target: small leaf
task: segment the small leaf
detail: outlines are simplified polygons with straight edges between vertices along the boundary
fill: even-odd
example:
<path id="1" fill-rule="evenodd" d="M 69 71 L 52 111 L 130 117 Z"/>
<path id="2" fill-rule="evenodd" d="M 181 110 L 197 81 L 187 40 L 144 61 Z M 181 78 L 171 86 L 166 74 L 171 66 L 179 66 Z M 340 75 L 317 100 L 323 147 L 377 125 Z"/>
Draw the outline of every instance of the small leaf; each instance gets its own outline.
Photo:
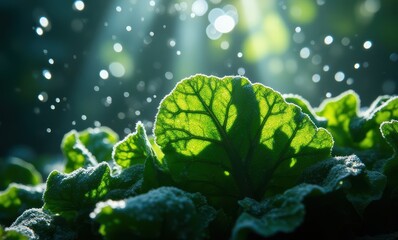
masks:
<path id="1" fill-rule="evenodd" d="M 173 178 L 184 189 L 195 192 L 200 191 L 214 203 L 225 207 L 226 201 L 230 203 L 247 196 L 257 199 L 283 191 L 295 185 L 302 171 L 307 167 L 329 156 L 334 141 L 326 130 L 316 127 L 307 115 L 303 114 L 297 106 L 286 103 L 281 95 L 275 91 L 260 84 L 252 84 L 246 78 L 238 77 L 228 77 L 220 78 L 197 75 L 179 82 L 171 93 L 162 100 L 157 116 L 154 130 L 156 143 L 161 147 L 165 155 L 165 161 Z"/>
<path id="2" fill-rule="evenodd" d="M 94 207 L 97 202 L 109 199 L 123 199 L 123 198 L 137 195 L 141 190 L 143 174 L 144 169 L 142 165 L 137 165 L 121 171 L 121 172 L 112 176 L 109 165 L 104 161 L 96 166 L 85 169 L 81 168 L 68 174 L 61 173 L 57 171 L 53 171 L 49 176 L 47 180 L 47 187 L 43 197 L 45 203 L 43 209 L 47 210 L 54 214 L 58 214 L 68 219 L 72 219 L 82 213 L 87 215 Z"/>
<path id="3" fill-rule="evenodd" d="M 28 185 L 37 185 L 43 182 L 41 175 L 32 164 L 15 157 L 12 157 L 5 160 L 0 159 L 0 190 L 7 188 L 9 184 L 14 183 L 18 183 Z"/>
<path id="4" fill-rule="evenodd" d="M 81 167 L 88 167 L 97 165 L 99 161 L 100 162 L 107 161 L 111 160 L 112 149 L 114 144 L 118 141 L 118 135 L 108 128 L 104 127 L 99 128 L 90 128 L 84 131 L 80 132 L 73 130 L 66 134 L 63 139 L 61 144 L 61 148 L 63 153 L 67 160 L 65 167 L 65 172 L 69 173 Z"/>
<path id="5" fill-rule="evenodd" d="M 260 203 L 254 200 L 246 198 L 246 199 L 239 201 L 239 203 L 245 211 L 237 220 L 232 232 L 232 240 L 241 240 L 246 239 L 250 232 L 254 232 L 262 237 L 269 237 L 274 235 L 277 233 L 288 233 L 292 232 L 304 222 L 305 212 L 305 207 L 303 201 L 306 197 L 313 195 L 326 194 L 325 190 L 320 186 L 308 184 L 302 184 L 288 190 L 284 193 L 273 197 Z"/>
<path id="6" fill-rule="evenodd" d="M 76 234 L 70 229 L 66 225 L 62 220 L 57 217 L 52 216 L 41 209 L 32 208 L 26 211 L 8 228 L 6 228 L 6 232 L 16 232 L 24 236 L 31 240 L 50 240 L 54 239 L 65 240 L 72 240 L 76 239 Z"/>
<path id="7" fill-rule="evenodd" d="M 69 174 L 64 174 L 57 171 L 51 172 L 47 180 L 47 187 L 43 197 L 45 203 L 43 209 L 48 210 L 54 214 L 60 214 L 66 218 L 75 217 L 79 211 L 93 208 L 98 201 L 102 200 L 109 191 L 109 187 L 111 179 L 110 170 L 109 166 L 105 163 L 99 163 L 96 167 L 86 168 L 88 169 L 81 168 Z"/>
<path id="8" fill-rule="evenodd" d="M 320 162 L 310 167 L 303 173 L 302 180 L 303 182 L 311 184 L 317 184 L 323 187 L 325 192 L 331 192 L 342 188 L 346 194 L 347 200 L 352 203 L 358 213 L 362 214 L 367 206 L 373 201 L 381 198 L 386 184 L 386 177 L 379 172 L 367 170 L 364 165 L 356 155 L 350 155 L 352 156 L 336 157 Z"/>
<path id="9" fill-rule="evenodd" d="M 134 165 L 139 164 L 144 164 L 148 158 L 155 159 L 156 157 L 151 145 L 147 137 L 146 132 L 144 126 L 140 121 L 136 125 L 136 131 L 126 136 L 123 140 L 119 142 L 114 146 L 112 156 L 116 164 L 117 164 L 123 168 L 128 168 Z"/>
<path id="10" fill-rule="evenodd" d="M 300 107 L 304 114 L 305 112 L 315 124 L 316 126 L 321 127 L 325 127 L 327 126 L 327 122 L 326 118 L 321 117 L 316 114 L 314 109 L 311 106 L 309 102 L 300 96 L 299 95 L 289 94 L 284 94 L 283 96 L 285 100 L 289 103 L 291 103 L 295 104 Z"/>
<path id="11" fill-rule="evenodd" d="M 388 150 L 389 146 L 387 146 L 383 140 L 382 136 L 379 129 L 381 124 L 385 121 L 389 121 L 394 119 L 398 121 L 398 97 L 390 97 L 388 100 L 386 95 L 378 98 L 371 106 L 368 111 L 361 113 L 361 117 L 356 119 L 351 123 L 350 128 L 352 134 L 356 142 L 360 142 L 359 147 L 363 149 L 370 148 L 378 148 L 382 151 Z"/>
<path id="12" fill-rule="evenodd" d="M 89 215 L 94 219 L 100 223 L 100 233 L 107 239 L 124 239 L 128 238 L 135 239 L 201 239 L 206 237 L 206 229 L 210 221 L 214 219 L 216 213 L 214 209 L 208 206 L 204 197 L 198 193 L 188 193 L 173 187 L 162 187 L 141 195 L 121 201 L 108 201 L 98 203 L 95 210 Z"/>
<path id="13" fill-rule="evenodd" d="M 37 208 L 43 205 L 42 197 L 44 190 L 45 185 L 39 185 L 35 187 L 12 183 L 5 191 L 0 192 L 0 224 L 8 225 L 12 223 L 15 219 L 27 209 L 32 208 Z"/>
<path id="14" fill-rule="evenodd" d="M 352 137 L 350 133 L 350 123 L 353 119 L 358 117 L 359 105 L 360 100 L 357 94 L 351 90 L 345 92 L 334 98 L 328 99 L 324 101 L 316 112 L 317 115 L 327 119 L 327 125 L 326 129 L 331 133 L 335 142 L 335 145 L 339 146 L 350 147 L 355 147 Z"/>
<path id="15" fill-rule="evenodd" d="M 380 129 L 383 137 L 389 145 L 393 150 L 393 152 L 392 156 L 382 162 L 382 166 L 381 170 L 388 178 L 388 184 L 394 189 L 398 189 L 398 174 L 397 176 L 398 168 L 398 121 L 396 120 L 390 120 L 392 121 L 382 123 Z"/>

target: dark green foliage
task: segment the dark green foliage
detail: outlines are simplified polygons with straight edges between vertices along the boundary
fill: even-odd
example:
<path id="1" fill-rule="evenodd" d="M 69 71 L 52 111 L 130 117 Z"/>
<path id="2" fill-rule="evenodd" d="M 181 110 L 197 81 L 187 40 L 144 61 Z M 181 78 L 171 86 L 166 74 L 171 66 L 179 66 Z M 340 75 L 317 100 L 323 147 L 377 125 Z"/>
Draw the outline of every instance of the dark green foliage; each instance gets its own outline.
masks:
<path id="1" fill-rule="evenodd" d="M 89 129 L 81 132 L 71 131 L 63 139 L 62 148 L 65 158 L 65 171 L 52 171 L 44 184 L 37 187 L 12 184 L 0 194 L 0 224 L 0 239 L 230 239 L 239 240 L 257 238 L 284 239 L 307 239 L 315 237 L 321 239 L 366 239 L 370 236 L 394 238 L 398 229 L 398 107 L 398 97 L 383 96 L 377 99 L 367 111 L 359 110 L 359 98 L 352 90 L 327 100 L 314 110 L 305 99 L 294 95 L 283 95 L 260 84 L 252 84 L 247 78 L 197 75 L 181 81 L 161 102 L 153 131 L 154 136 L 148 137 L 143 124 L 137 122 L 136 131 L 117 143 L 118 136 L 106 128 Z M 34 169 L 18 160 L 13 168 L 6 168 L 2 185 L 19 180 L 13 174 L 27 172 L 23 184 L 34 185 L 41 182 Z"/>

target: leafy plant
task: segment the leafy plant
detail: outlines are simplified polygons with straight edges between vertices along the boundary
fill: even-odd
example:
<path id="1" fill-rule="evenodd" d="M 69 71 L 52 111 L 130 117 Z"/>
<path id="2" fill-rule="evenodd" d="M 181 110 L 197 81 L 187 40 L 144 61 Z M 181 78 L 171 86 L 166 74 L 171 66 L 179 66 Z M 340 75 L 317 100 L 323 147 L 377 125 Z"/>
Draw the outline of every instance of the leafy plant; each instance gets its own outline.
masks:
<path id="1" fill-rule="evenodd" d="M 195 75 L 180 82 L 160 103 L 152 136 L 148 137 L 143 124 L 138 122 L 135 131 L 118 142 L 118 136 L 108 128 L 89 129 L 81 132 L 72 131 L 65 135 L 61 145 L 65 160 L 65 171 L 52 171 L 41 188 L 12 184 L 0 194 L 1 222 L 6 228 L 0 228 L 2 239 L 116 239 L 128 237 L 142 239 L 250 239 L 254 237 L 300 239 L 309 237 L 328 238 L 355 238 L 373 235 L 393 238 L 398 232 L 397 179 L 398 157 L 398 97 L 381 96 L 365 111 L 359 111 L 359 97 L 351 90 L 335 98 L 327 100 L 314 110 L 306 100 L 296 95 L 283 95 L 259 83 L 252 84 L 248 79 L 239 76 L 219 78 L 213 76 Z"/>

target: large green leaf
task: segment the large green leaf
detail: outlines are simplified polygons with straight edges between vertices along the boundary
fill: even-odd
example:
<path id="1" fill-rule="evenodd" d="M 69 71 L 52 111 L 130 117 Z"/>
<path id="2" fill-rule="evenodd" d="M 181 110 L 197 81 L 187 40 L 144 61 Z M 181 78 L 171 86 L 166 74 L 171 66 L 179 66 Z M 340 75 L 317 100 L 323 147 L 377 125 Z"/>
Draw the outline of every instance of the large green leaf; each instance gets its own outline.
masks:
<path id="1" fill-rule="evenodd" d="M 282 96 L 272 89 L 259 84 L 251 84 L 248 79 L 241 77 L 227 77 L 221 78 L 196 75 L 180 82 L 170 94 L 163 99 L 158 112 L 154 130 L 156 143 L 161 147 L 165 155 L 165 160 L 174 179 L 185 189 L 192 191 L 200 191 L 213 201 L 231 199 L 235 201 L 246 196 L 259 199 L 265 195 L 283 191 L 295 185 L 300 175 L 305 168 L 329 156 L 333 142 L 331 135 L 324 129 L 316 127 L 307 115 L 302 113 L 299 107 L 286 103 Z"/>
<path id="2" fill-rule="evenodd" d="M 37 185 L 42 183 L 42 177 L 41 175 L 32 164 L 15 157 L 11 157 L 5 160 L 0 159 L 0 190 L 7 188 L 10 183 L 17 183 L 29 185 Z"/>
<path id="3" fill-rule="evenodd" d="M 12 183 L 14 184 L 10 184 L 8 188 L 0 193 L 0 224 L 8 225 L 12 223 L 15 219 L 27 209 L 32 208 L 37 208 L 43 205 L 42 197 L 44 190 L 45 185 L 33 186 L 28 186 Z"/>
<path id="4" fill-rule="evenodd" d="M 67 161 L 65 167 L 65 172 L 71 172 L 81 167 L 95 166 L 98 162 L 109 161 L 112 159 L 112 152 L 113 146 L 118 140 L 118 135 L 114 132 L 108 128 L 104 127 L 98 128 L 89 128 L 86 130 L 79 132 L 73 130 L 66 134 L 63 139 L 61 144 L 61 148 L 64 155 Z"/>
<path id="5" fill-rule="evenodd" d="M 141 195 L 124 200 L 118 201 L 108 201 L 98 203 L 95 210 L 89 215 L 100 223 L 100 233 L 107 239 L 201 239 L 206 237 L 206 229 L 210 221 L 214 219 L 216 212 L 214 209 L 206 204 L 206 200 L 200 193 L 188 193 L 173 187 L 162 187 Z"/>

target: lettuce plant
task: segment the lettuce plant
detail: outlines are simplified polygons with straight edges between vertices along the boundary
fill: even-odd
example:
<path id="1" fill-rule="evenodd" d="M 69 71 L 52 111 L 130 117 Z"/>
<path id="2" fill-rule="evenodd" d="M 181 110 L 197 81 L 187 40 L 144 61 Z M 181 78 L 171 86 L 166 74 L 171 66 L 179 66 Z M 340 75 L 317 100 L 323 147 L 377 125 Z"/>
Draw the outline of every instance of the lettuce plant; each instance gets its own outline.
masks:
<path id="1" fill-rule="evenodd" d="M 273 89 L 239 76 L 219 77 L 196 75 L 181 81 L 160 103 L 152 135 L 147 135 L 144 125 L 138 121 L 135 131 L 119 141 L 116 133 L 105 127 L 78 132 L 73 130 L 65 135 L 61 145 L 65 160 L 64 171 L 55 170 L 49 174 L 45 183 L 37 186 L 28 186 L 12 183 L 0 195 L 1 222 L 0 234 L 3 239 L 228 239 L 276 238 L 299 239 L 308 237 L 327 238 L 354 238 L 374 236 L 394 239 L 398 234 L 397 206 L 398 176 L 398 98 L 393 96 L 381 96 L 365 111 L 361 111 L 359 97 L 351 90 L 335 98 L 325 100 L 319 108 L 312 108 L 306 100 L 296 95 L 282 95 Z"/>

